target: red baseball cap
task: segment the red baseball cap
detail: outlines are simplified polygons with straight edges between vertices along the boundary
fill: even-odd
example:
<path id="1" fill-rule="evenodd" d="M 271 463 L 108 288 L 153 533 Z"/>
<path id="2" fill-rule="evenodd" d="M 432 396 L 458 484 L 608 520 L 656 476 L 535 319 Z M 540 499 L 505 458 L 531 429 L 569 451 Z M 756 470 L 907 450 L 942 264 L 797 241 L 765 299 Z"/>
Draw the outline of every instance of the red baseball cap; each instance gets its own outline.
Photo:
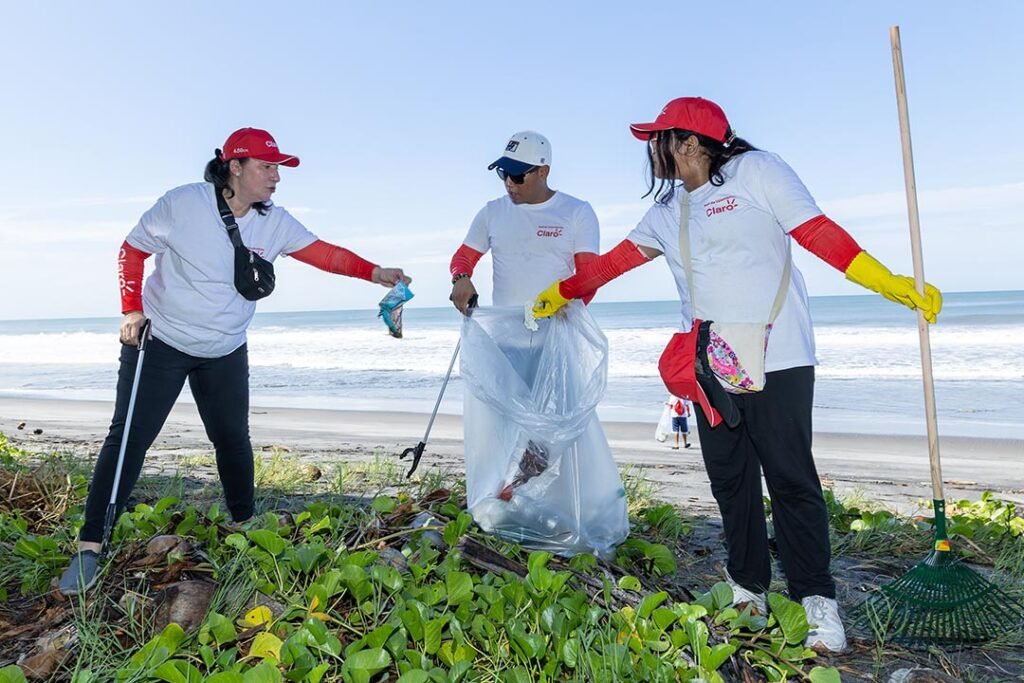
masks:
<path id="1" fill-rule="evenodd" d="M 265 130 L 248 127 L 237 130 L 230 135 L 224 144 L 222 159 L 226 161 L 233 159 L 250 158 L 291 167 L 297 167 L 301 161 L 297 157 L 280 153 L 276 142 L 271 134 Z"/>
<path id="2" fill-rule="evenodd" d="M 654 122 L 648 123 L 631 124 L 630 129 L 634 136 L 641 140 L 649 140 L 654 132 L 673 129 L 680 129 L 694 132 L 724 143 L 726 139 L 729 123 L 723 110 L 715 102 L 699 97 L 684 97 L 672 100 L 663 109 Z"/>
<path id="3" fill-rule="evenodd" d="M 710 342 L 710 321 L 695 320 L 690 332 L 674 334 L 659 360 L 659 371 L 667 388 L 673 395 L 690 400 L 700 408 L 710 427 L 714 428 L 724 422 L 728 428 L 735 428 L 742 418 L 737 407 L 711 370 L 707 357 L 707 349 Z"/>

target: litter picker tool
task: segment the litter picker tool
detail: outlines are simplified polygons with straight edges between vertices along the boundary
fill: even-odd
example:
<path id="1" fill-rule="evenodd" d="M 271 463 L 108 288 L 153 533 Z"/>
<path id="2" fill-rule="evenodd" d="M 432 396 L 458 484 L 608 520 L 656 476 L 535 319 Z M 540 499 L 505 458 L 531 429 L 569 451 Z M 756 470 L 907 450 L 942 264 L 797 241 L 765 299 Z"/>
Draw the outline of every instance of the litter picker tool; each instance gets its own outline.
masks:
<path id="1" fill-rule="evenodd" d="M 934 515 L 934 547 L 925 558 L 901 577 L 884 586 L 858 606 L 855 623 L 871 625 L 885 630 L 889 639 L 911 647 L 954 646 L 983 642 L 1019 628 L 1024 621 L 1024 606 L 965 564 L 952 553 L 946 527 L 944 495 L 940 461 L 928 322 L 919 310 L 917 314 L 921 353 Z M 915 179 L 899 27 L 894 25 L 890 30 L 901 137 L 916 290 L 923 295 L 925 283 Z"/>
<path id="2" fill-rule="evenodd" d="M 143 366 L 146 345 L 148 341 L 151 325 L 151 320 L 147 319 L 141 329 L 138 344 L 138 357 L 124 425 L 112 487 L 110 499 L 106 512 L 103 532 L 101 552 L 106 553 L 112 534 L 116 513 L 116 500 L 123 468 L 124 459 Z"/>
<path id="3" fill-rule="evenodd" d="M 443 396 L 447 386 L 461 346 L 461 337 L 456 345 L 443 382 L 423 438 L 415 447 L 406 448 L 398 457 L 403 460 L 411 454 L 413 458 L 412 464 L 407 476 L 408 480 L 418 467 L 425 448 Z M 467 304 L 470 311 L 477 306 L 479 296 L 473 295 Z"/>

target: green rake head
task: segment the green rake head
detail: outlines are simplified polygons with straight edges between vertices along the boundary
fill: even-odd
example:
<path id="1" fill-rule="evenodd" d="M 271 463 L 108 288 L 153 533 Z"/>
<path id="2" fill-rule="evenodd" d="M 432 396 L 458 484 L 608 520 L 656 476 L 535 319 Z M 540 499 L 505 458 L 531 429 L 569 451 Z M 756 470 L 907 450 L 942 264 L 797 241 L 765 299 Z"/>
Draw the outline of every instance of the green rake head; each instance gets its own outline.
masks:
<path id="1" fill-rule="evenodd" d="M 935 547 L 926 558 L 900 578 L 886 585 L 855 608 L 853 626 L 864 626 L 879 634 L 887 634 L 887 639 L 908 647 L 921 648 L 931 645 L 958 646 L 982 643 L 1024 627 L 1024 607 L 1014 598 L 984 578 L 951 554 L 946 536 L 942 501 L 936 501 L 936 536 Z"/>

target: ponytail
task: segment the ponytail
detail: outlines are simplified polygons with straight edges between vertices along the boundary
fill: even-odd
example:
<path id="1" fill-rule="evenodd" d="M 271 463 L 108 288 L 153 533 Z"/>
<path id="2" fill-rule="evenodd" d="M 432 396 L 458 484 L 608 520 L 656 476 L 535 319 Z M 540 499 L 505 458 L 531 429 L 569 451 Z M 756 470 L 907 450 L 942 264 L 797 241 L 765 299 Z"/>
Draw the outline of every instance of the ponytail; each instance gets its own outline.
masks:
<path id="1" fill-rule="evenodd" d="M 206 165 L 204 172 L 204 180 L 213 184 L 215 192 L 223 193 L 226 198 L 234 197 L 234 190 L 230 187 L 229 180 L 231 174 L 229 165 L 230 161 L 224 160 L 222 150 L 218 148 L 215 152 L 215 156 Z M 255 202 L 250 205 L 261 215 L 265 215 L 272 207 L 271 202 Z M 242 158 L 237 161 L 243 165 L 248 162 L 249 158 Z"/>

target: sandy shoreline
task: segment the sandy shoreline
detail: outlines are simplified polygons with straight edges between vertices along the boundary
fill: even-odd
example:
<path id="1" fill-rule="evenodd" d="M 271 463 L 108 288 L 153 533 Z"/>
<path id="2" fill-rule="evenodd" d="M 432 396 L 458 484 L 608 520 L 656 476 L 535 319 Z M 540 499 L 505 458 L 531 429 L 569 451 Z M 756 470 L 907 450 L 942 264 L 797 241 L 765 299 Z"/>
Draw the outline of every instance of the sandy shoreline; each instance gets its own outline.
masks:
<path id="1" fill-rule="evenodd" d="M 253 407 L 250 420 L 254 449 L 275 445 L 287 446 L 292 452 L 321 465 L 344 460 L 372 459 L 375 454 L 396 454 L 421 440 L 428 414 Z M 932 498 L 925 437 L 816 433 L 814 447 L 819 472 L 824 484 L 841 493 L 856 491 L 905 513 L 918 509 L 918 501 Z M 105 435 L 113 406 L 109 402 L 14 398 L 0 398 L 0 430 L 18 445 L 30 450 L 64 449 L 91 459 Z M 717 512 L 705 475 L 698 444 L 687 450 L 673 450 L 653 439 L 653 423 L 605 422 L 604 427 L 619 467 L 642 468 L 642 475 L 659 486 L 658 497 L 682 506 L 693 513 Z M 1024 505 L 1024 440 L 947 437 L 940 440 L 946 499 L 977 499 L 982 491 L 991 491 L 1004 498 Z M 213 452 L 193 404 L 178 403 L 147 459 L 147 468 L 172 466 L 177 456 L 198 452 Z M 462 470 L 461 417 L 439 414 L 421 467 L 438 467 L 458 471 Z"/>

